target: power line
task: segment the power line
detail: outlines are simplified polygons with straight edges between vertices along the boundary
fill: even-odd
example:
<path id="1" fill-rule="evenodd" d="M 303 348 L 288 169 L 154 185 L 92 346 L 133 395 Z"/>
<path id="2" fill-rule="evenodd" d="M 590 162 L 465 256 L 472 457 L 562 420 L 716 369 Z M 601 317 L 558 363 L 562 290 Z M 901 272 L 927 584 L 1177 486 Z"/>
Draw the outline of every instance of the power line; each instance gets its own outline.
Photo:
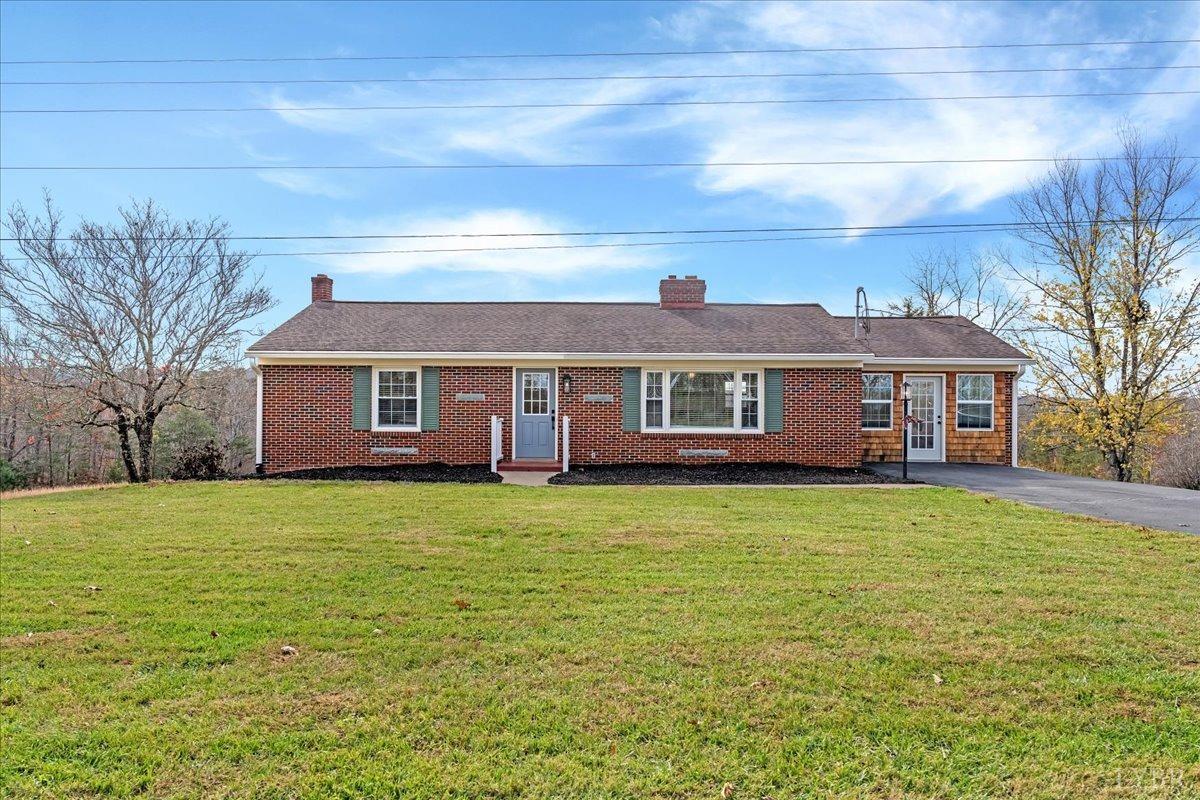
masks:
<path id="1" fill-rule="evenodd" d="M 1131 40 L 935 45 L 781 48 L 708 50 L 635 51 L 530 53 L 480 54 L 427 54 L 405 55 L 339 56 L 228 57 L 172 58 L 137 59 L 129 58 L 95 59 L 46 59 L 0 60 L 2 65 L 31 65 L 72 64 L 82 65 L 196 63 L 261 63 L 456 60 L 648 57 L 688 56 L 703 55 L 715 56 L 730 55 L 871 52 L 947 51 L 1044 48 L 1062 48 L 1188 44 L 1200 41 L 1196 39 L 1156 39 L 1152 40 Z"/>
<path id="2" fill-rule="evenodd" d="M 1200 90 L 1176 90 L 1172 91 L 1116 91 L 1073 93 L 933 96 L 911 97 L 815 98 L 648 101 L 494 104 L 490 103 L 347 106 L 311 106 L 195 107 L 16 109 L 1 109 L 0 114 L 89 114 L 112 113 L 187 113 L 381 111 L 466 110 L 590 108 L 757 105 L 778 105 L 938 101 L 1079 98 L 1090 97 L 1161 96 L 1200 94 Z"/>
<path id="3" fill-rule="evenodd" d="M 879 232 L 937 230 L 949 233 L 959 231 L 974 232 L 1016 230 L 1041 224 L 1033 222 L 1009 221 L 1003 222 L 948 223 L 863 226 L 829 226 L 730 228 L 577 231 L 549 232 L 439 233 L 354 234 L 340 235 L 285 235 L 281 234 L 219 237 L 228 241 L 296 241 L 487 238 L 567 237 L 726 234 L 818 232 Z M 414 252 L 406 251 L 383 250 L 379 251 L 333 251 L 298 253 L 279 253 L 274 255 L 355 255 L 375 253 Z M 1097 224 L 1122 224 L 1135 221 L 1127 218 L 1110 218 L 1093 221 Z M 1200 216 L 1174 217 L 1169 222 L 1200 222 Z M 594 247 L 638 245 L 647 243 L 603 243 L 585 246 Z M 213 237 L 172 237 L 172 241 L 203 241 Z M 103 241 L 130 241 L 130 237 L 95 237 Z M 1 237 L 0 242 L 22 241 L 15 237 Z M 694 243 L 717 242 L 722 240 L 693 240 Z M 851 238 L 866 234 L 848 233 Z"/>
<path id="4" fill-rule="evenodd" d="M 991 69 L 875 71 L 840 72 L 783 72 L 684 74 L 554 76 L 434 77 L 319 78 L 305 79 L 212 79 L 180 80 L 0 81 L 0 86 L 20 86 L 213 85 L 293 85 L 387 83 L 471 83 L 690 80 L 697 79 L 716 80 L 720 79 L 811 78 L 1016 74 L 1085 73 L 1120 71 L 1190 70 L 1200 69 L 1200 65 L 1154 65 L 1150 66 L 1114 65 L 1090 67 L 997 68 Z"/>
<path id="5" fill-rule="evenodd" d="M 837 234 L 809 236 L 768 237 L 638 242 L 625 242 L 549 245 L 509 246 L 461 248 L 405 249 L 358 251 L 316 251 L 288 253 L 253 254 L 257 256 L 314 256 L 384 254 L 397 255 L 524 251 L 624 248 L 718 244 L 824 240 L 839 239 L 935 235 L 953 233 L 973 233 L 1003 230 L 996 228 L 976 229 L 864 233 L 860 236 L 855 234 Z M 12 261 L 28 261 L 32 259 L 18 257 L 5 257 Z M 190 256 L 176 256 L 181 259 Z"/>
<path id="6" fill-rule="evenodd" d="M 720 167 L 780 167 L 918 165 L 1010 163 L 1105 162 L 1114 157 L 1086 157 L 1062 156 L 1057 157 L 939 159 L 820 160 L 800 161 L 654 162 L 594 162 L 527 164 L 500 163 L 492 164 L 431 164 L 325 165 L 315 164 L 293 165 L 8 165 L 0 164 L 0 171 L 274 171 L 449 170 L 562 169 L 689 168 Z M 1159 156 L 1149 155 L 1144 160 L 1200 159 L 1198 155 Z"/>

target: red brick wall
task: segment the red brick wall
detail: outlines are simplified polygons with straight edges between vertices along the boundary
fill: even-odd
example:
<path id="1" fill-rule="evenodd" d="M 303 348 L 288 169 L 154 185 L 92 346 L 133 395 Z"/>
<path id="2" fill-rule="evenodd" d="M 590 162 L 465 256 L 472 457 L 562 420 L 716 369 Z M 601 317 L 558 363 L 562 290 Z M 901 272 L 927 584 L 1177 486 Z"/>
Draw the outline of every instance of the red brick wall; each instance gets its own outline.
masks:
<path id="1" fill-rule="evenodd" d="M 512 367 L 441 367 L 440 428 L 437 432 L 372 432 L 351 430 L 352 366 L 267 365 L 263 367 L 263 455 L 267 473 L 314 467 L 433 462 L 479 464 L 490 462 L 489 418 L 494 414 L 504 418 L 504 457 L 511 456 Z M 861 461 L 861 382 L 859 369 L 784 369 L 784 430 L 780 434 L 733 434 L 634 433 L 622 431 L 621 367 L 558 367 L 558 414 L 571 417 L 571 459 L 574 464 L 649 462 L 777 461 L 830 466 L 858 466 Z M 680 458 L 679 449 L 726 449 L 730 455 L 719 458 Z M 371 447 L 418 446 L 417 455 L 371 454 Z M 459 392 L 484 392 L 484 402 L 457 401 Z M 612 394 L 612 403 L 584 402 L 584 394 Z M 573 378 L 570 394 L 563 392 L 562 377 L 568 374 Z"/>
<path id="2" fill-rule="evenodd" d="M 994 372 L 994 409 L 993 431 L 956 430 L 957 413 L 956 402 L 957 372 L 934 373 L 921 371 L 919 374 L 937 374 L 945 376 L 945 457 L 947 462 L 1011 463 L 1012 428 L 1010 424 L 1013 384 L 1015 374 L 1011 372 Z M 863 431 L 863 461 L 899 461 L 902 456 L 902 402 L 900 398 L 900 384 L 903 379 L 903 372 L 893 372 L 893 423 L 891 431 Z M 867 368 L 868 373 L 885 371 Z"/>
<path id="3" fill-rule="evenodd" d="M 263 387 L 263 458 L 266 472 L 277 472 L 316 467 L 439 462 L 454 464 L 481 464 L 490 462 L 490 416 L 511 417 L 512 368 L 506 367 L 443 367 L 440 374 L 440 430 L 427 432 L 376 432 L 352 430 L 352 366 L 266 365 L 262 367 Z M 418 446 L 417 455 L 371 454 L 371 447 L 399 447 Z M 486 401 L 472 402 L 454 400 L 461 392 L 483 392 Z M 505 427 L 505 453 L 509 452 L 507 423 Z"/>
<path id="4" fill-rule="evenodd" d="M 560 369 L 559 413 L 571 417 L 571 461 L 576 464 L 677 462 L 690 463 L 735 462 L 787 462 L 839 467 L 858 466 L 861 462 L 861 381 L 859 369 L 785 369 L 783 375 L 783 433 L 747 434 L 642 433 L 622 431 L 621 367 L 564 367 Z M 717 458 L 679 457 L 679 449 L 726 449 L 730 455 Z M 584 394 L 612 393 L 613 403 L 585 402 Z M 561 392 L 561 374 L 570 374 L 573 379 L 570 395 Z"/>

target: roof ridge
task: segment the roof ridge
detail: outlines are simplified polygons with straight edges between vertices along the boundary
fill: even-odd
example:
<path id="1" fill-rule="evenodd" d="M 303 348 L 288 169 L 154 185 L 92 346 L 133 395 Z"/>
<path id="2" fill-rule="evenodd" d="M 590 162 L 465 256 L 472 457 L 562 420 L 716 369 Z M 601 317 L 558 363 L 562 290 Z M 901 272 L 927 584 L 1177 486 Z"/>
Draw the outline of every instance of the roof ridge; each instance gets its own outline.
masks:
<path id="1" fill-rule="evenodd" d="M 914 317 L 900 316 L 872 316 L 867 318 L 870 322 L 885 320 L 897 320 L 914 321 L 929 320 L 952 319 L 968 319 L 962 315 L 932 315 L 930 316 L 918 316 Z M 856 318 L 854 315 L 830 315 L 837 319 L 843 319 L 852 320 Z"/>
<path id="2" fill-rule="evenodd" d="M 354 300 L 337 299 L 316 301 L 316 303 L 403 305 L 530 305 L 534 304 L 557 305 L 620 305 L 659 306 L 658 301 L 597 301 L 575 300 L 430 300 L 426 301 L 414 300 Z M 820 303 L 814 302 L 782 303 L 763 303 L 707 302 L 704 307 L 723 306 L 782 308 L 789 307 L 810 307 L 823 308 Z"/>

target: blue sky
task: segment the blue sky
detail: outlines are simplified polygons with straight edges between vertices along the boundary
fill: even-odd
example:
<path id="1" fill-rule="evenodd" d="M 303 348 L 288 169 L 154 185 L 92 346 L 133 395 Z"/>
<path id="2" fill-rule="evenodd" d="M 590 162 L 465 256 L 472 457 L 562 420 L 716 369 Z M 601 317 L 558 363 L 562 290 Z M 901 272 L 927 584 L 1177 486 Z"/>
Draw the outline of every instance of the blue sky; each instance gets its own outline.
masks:
<path id="1" fill-rule="evenodd" d="M 59 87 L 4 86 L 3 107 L 272 106 L 271 112 L 143 115 L 3 115 L 0 154 L 4 164 L 242 164 L 260 167 L 328 163 L 426 164 L 967 158 L 1107 154 L 1123 117 L 1153 136 L 1175 136 L 1185 147 L 1200 140 L 1199 95 L 867 104 L 436 111 L 304 111 L 304 106 L 647 101 L 699 99 L 1043 93 L 1199 89 L 1198 70 L 1127 72 L 717 80 Z M 208 58 L 888 46 L 1200 37 L 1200 6 L 1188 3 L 1031 4 L 583 3 L 394 4 L 304 3 L 44 4 L 7 2 L 0 6 L 3 59 Z M 874 225 L 1008 220 L 1007 197 L 1045 168 L 1029 164 L 838 167 L 346 172 L 262 171 L 228 172 L 3 173 L 0 201 L 36 204 L 45 186 L 69 217 L 109 218 L 128 199 L 152 197 L 178 216 L 223 216 L 238 234 L 376 234 Z M 669 272 L 702 275 L 714 301 L 819 301 L 836 314 L 852 311 L 854 286 L 866 285 L 876 306 L 903 290 L 903 265 L 935 237 L 915 237 L 497 253 L 264 257 L 257 261 L 281 304 L 258 323 L 269 328 L 307 303 L 309 275 L 322 270 L 334 276 L 336 296 L 347 299 L 654 299 L 657 279 Z M 781 72 L 943 70 L 1084 66 L 1200 64 L 1200 47 L 1177 46 L 569 59 L 73 65 L 8 65 L 3 80 L 441 78 Z M 409 240 L 258 243 L 260 252 L 449 246 Z M 985 236 L 936 237 L 962 249 L 996 240 Z M 541 245 L 579 240 L 545 237 L 502 242 Z M 586 240 L 608 245 L 637 239 L 612 237 Z M 485 247 L 496 239 L 467 239 L 464 246 Z"/>

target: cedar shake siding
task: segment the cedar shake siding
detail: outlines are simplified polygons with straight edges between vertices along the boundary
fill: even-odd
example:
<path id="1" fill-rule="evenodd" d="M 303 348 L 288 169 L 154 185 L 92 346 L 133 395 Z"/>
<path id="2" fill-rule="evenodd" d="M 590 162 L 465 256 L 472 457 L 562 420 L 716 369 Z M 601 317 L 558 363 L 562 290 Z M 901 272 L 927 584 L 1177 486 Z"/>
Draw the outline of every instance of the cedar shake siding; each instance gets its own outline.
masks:
<path id="1" fill-rule="evenodd" d="M 506 459 L 511 457 L 513 367 L 444 365 L 440 367 L 438 430 L 432 431 L 353 431 L 353 366 L 267 364 L 260 367 L 263 380 L 263 469 L 267 474 L 319 467 L 442 462 L 452 464 L 486 464 L 490 456 L 490 419 L 493 414 L 504 419 L 503 450 Z M 622 367 L 558 366 L 558 415 L 571 418 L 571 464 L 655 463 L 786 462 L 835 467 L 859 466 L 862 452 L 860 371 L 854 368 L 782 369 L 783 430 L 778 433 L 703 433 L 623 431 Z M 680 450 L 728 451 L 726 455 L 680 456 Z M 415 455 L 372 451 L 399 447 L 417 447 Z M 459 400 L 459 394 L 484 394 L 484 400 Z M 563 376 L 572 376 L 571 392 L 564 391 Z M 589 396 L 613 396 L 610 403 L 585 398 Z"/>
<path id="2" fill-rule="evenodd" d="M 1010 422 L 1014 372 L 985 373 L 994 375 L 993 430 L 957 430 L 956 388 L 958 372 L 945 372 L 923 369 L 911 369 L 891 373 L 893 381 L 892 428 L 888 430 L 862 430 L 862 458 L 863 462 L 882 461 L 900 461 L 902 457 L 902 402 L 900 398 L 900 386 L 905 374 L 940 375 L 945 376 L 945 407 L 943 420 L 945 433 L 945 461 L 950 462 L 966 462 L 1010 464 L 1013 431 Z M 889 371 L 867 365 L 863 371 L 869 373 L 880 373 Z M 964 370 L 963 374 L 980 374 L 983 370 Z"/>

